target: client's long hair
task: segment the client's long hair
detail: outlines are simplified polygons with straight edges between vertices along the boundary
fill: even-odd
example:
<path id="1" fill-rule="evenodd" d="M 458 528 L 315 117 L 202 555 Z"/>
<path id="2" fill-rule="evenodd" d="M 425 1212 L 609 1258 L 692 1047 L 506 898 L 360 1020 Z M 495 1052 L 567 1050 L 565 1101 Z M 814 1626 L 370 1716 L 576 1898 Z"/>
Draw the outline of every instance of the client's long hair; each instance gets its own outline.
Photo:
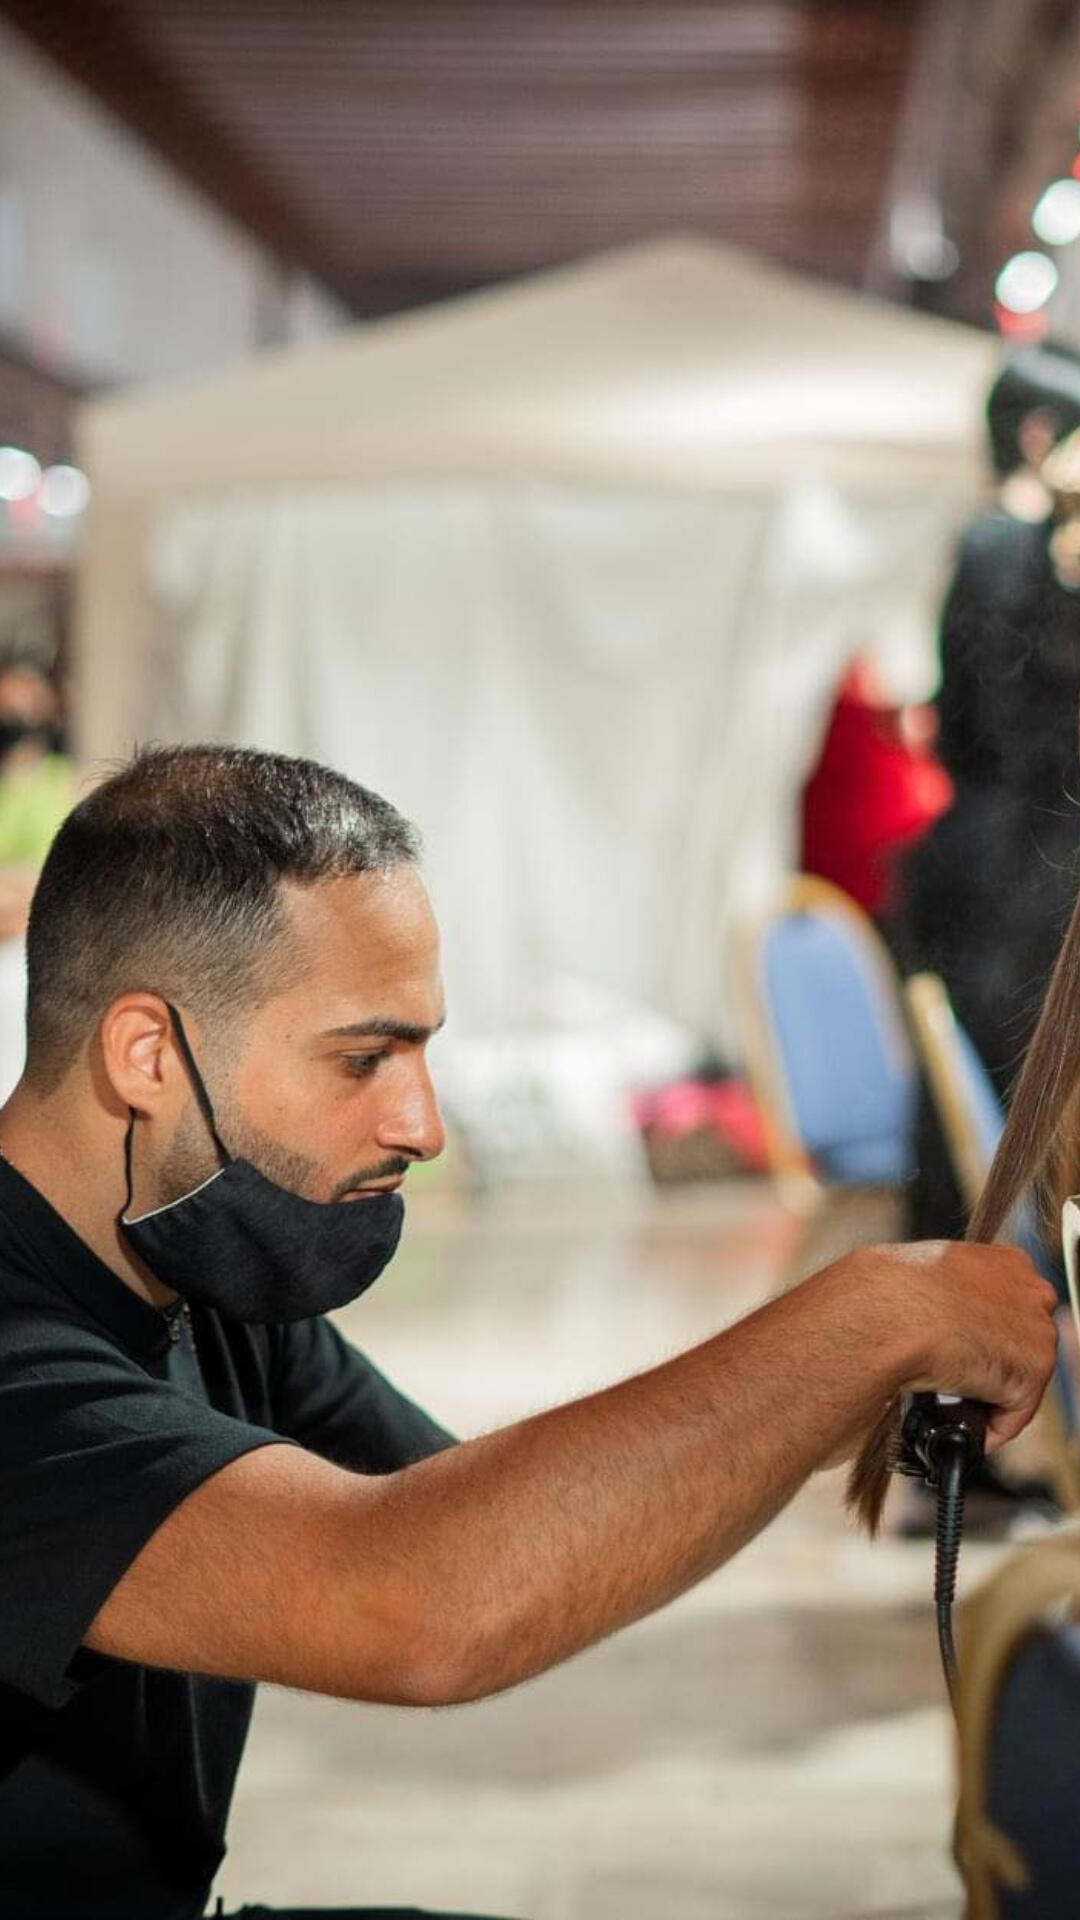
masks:
<path id="1" fill-rule="evenodd" d="M 1061 1202 L 1079 1183 L 1080 1168 L 1080 902 L 1078 898 L 1050 980 L 1041 1014 L 1011 1101 L 1006 1124 L 985 1185 L 968 1225 L 966 1239 L 991 1243 L 1001 1233 L 1019 1200 L 1029 1192 L 1034 1196 L 1049 1244 L 1056 1245 Z M 847 1489 L 847 1505 L 871 1534 L 876 1533 L 899 1445 L 900 1409 L 897 1401 L 887 1409 L 854 1464 Z"/>

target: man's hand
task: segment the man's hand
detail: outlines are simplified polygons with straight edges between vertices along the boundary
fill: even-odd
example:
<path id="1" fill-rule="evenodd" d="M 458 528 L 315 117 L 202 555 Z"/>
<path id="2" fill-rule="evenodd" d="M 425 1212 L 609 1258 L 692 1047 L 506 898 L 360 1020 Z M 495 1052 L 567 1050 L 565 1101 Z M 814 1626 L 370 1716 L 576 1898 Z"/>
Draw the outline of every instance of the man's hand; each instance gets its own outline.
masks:
<path id="1" fill-rule="evenodd" d="M 863 1248 L 837 1263 L 836 1276 L 850 1291 L 854 1316 L 873 1312 L 873 1296 L 877 1297 L 884 1325 L 908 1328 L 913 1358 L 901 1390 L 953 1392 L 984 1403 L 991 1409 L 986 1441 L 990 1452 L 1016 1436 L 1036 1412 L 1055 1364 L 1056 1336 L 1053 1315 L 1059 1301 L 1053 1288 L 1038 1275 L 1029 1258 L 1015 1247 L 927 1241 L 908 1245 Z"/>

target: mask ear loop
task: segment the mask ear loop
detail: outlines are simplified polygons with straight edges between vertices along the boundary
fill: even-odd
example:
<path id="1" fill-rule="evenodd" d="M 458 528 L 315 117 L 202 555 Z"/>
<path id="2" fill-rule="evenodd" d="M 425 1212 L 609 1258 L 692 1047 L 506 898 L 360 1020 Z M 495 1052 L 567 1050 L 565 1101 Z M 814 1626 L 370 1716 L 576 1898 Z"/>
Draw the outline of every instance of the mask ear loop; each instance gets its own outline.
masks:
<path id="1" fill-rule="evenodd" d="M 166 1003 L 179 1049 L 190 1078 L 197 1103 L 216 1147 L 224 1163 L 229 1164 L 233 1157 L 226 1148 L 219 1134 L 213 1107 L 203 1080 L 193 1056 L 179 1012 L 171 1003 Z"/>
<path id="2" fill-rule="evenodd" d="M 193 1056 L 179 1012 L 171 1003 L 166 1002 L 178 1046 L 190 1079 L 197 1103 L 222 1161 L 227 1165 L 233 1160 L 218 1132 L 213 1107 Z M 129 1118 L 124 1140 L 125 1198 L 119 1215 L 122 1225 L 131 1209 L 133 1194 L 133 1135 L 137 1116 L 134 1108 L 129 1106 Z"/>
<path id="3" fill-rule="evenodd" d="M 133 1193 L 132 1161 L 134 1128 L 136 1119 L 135 1109 L 129 1106 L 129 1118 L 124 1141 L 124 1156 L 126 1191 L 125 1196 L 120 1212 L 120 1224 L 124 1223 L 131 1208 Z"/>

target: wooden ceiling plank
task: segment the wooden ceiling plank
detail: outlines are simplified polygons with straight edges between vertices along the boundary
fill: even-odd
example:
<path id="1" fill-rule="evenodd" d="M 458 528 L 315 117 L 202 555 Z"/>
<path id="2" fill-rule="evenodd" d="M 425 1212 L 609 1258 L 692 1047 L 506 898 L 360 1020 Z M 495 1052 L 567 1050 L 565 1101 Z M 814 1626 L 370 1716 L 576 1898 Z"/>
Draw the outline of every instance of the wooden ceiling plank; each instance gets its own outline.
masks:
<path id="1" fill-rule="evenodd" d="M 190 108 L 173 75 L 160 69 L 153 57 L 132 36 L 119 5 L 102 6 L 94 15 L 92 31 L 85 30 L 85 17 L 61 0 L 3 0 L 0 12 L 77 81 L 84 85 L 149 145 L 279 257 L 310 269 L 319 278 L 324 277 L 322 256 L 302 218 L 280 196 L 246 154 L 221 138 L 212 138 L 197 112 Z M 76 27 L 82 17 L 84 31 Z"/>
<path id="2" fill-rule="evenodd" d="M 847 278 L 872 221 L 917 3 L 898 8 L 881 0 L 512 0 L 121 0 L 0 0 L 8 15 L 281 258 L 306 267 L 348 299 L 383 297 L 392 285 L 450 290 L 675 225 L 730 235 L 790 259 L 813 247 L 819 268 Z"/>

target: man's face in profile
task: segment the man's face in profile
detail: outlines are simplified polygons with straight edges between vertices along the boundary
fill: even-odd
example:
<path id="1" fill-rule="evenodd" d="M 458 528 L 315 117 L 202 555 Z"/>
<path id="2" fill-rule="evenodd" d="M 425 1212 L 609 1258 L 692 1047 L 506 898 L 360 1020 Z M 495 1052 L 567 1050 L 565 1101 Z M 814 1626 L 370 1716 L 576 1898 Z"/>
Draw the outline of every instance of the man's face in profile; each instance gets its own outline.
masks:
<path id="1" fill-rule="evenodd" d="M 288 1189 L 318 1201 L 351 1200 L 398 1186 L 411 1162 L 436 1156 L 445 1140 L 425 1057 L 426 1042 L 444 1018 L 437 925 L 423 884 L 414 868 L 403 864 L 391 870 L 302 885 L 285 881 L 280 892 L 290 925 L 289 984 L 240 1014 L 233 1031 L 226 1065 L 215 1068 L 213 1048 L 195 1046 L 227 1149 Z M 175 1198 L 205 1178 L 217 1159 L 193 1098 L 161 1168 L 162 1199 Z"/>

